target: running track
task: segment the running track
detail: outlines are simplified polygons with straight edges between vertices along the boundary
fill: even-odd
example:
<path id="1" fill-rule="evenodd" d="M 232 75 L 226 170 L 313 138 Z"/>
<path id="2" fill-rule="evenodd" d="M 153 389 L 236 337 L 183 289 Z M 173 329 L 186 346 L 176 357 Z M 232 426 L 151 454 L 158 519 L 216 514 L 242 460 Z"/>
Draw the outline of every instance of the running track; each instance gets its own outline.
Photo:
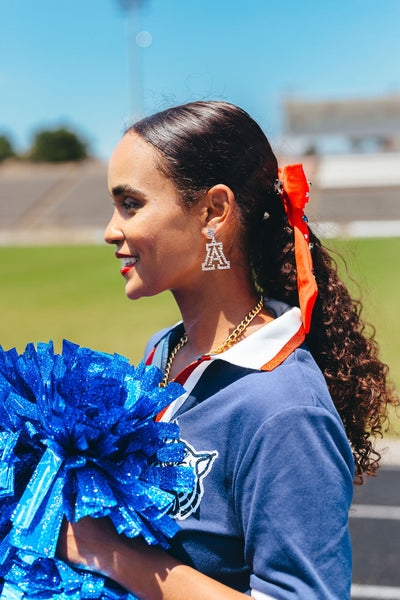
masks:
<path id="1" fill-rule="evenodd" d="M 377 477 L 369 478 L 363 486 L 355 486 L 353 505 L 350 514 L 350 529 L 353 547 L 353 573 L 352 598 L 360 600 L 400 600 L 400 464 L 385 464 L 380 470 Z"/>

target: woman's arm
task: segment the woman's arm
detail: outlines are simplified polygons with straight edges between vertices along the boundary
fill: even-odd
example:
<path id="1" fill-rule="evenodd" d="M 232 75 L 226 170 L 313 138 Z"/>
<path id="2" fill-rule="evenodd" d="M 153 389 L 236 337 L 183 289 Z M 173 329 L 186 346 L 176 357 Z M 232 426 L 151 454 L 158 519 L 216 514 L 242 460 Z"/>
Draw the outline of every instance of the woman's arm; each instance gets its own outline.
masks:
<path id="1" fill-rule="evenodd" d="M 57 549 L 58 555 L 66 561 L 80 565 L 108 576 L 141 600 L 244 600 L 247 596 L 181 563 L 165 552 L 156 547 L 147 545 L 141 538 L 130 539 L 118 534 L 108 519 L 94 519 L 87 517 L 72 525 L 65 522 L 61 531 Z"/>

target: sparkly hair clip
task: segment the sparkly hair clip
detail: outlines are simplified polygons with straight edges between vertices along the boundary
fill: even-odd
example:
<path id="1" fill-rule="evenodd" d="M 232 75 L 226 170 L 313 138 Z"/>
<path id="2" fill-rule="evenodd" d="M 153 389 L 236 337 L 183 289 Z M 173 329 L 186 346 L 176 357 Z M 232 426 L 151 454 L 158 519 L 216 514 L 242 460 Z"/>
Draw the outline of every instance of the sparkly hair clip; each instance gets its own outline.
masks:
<path id="1" fill-rule="evenodd" d="M 276 179 L 274 183 L 274 188 L 276 193 L 281 194 L 282 194 L 283 188 L 283 181 Z"/>

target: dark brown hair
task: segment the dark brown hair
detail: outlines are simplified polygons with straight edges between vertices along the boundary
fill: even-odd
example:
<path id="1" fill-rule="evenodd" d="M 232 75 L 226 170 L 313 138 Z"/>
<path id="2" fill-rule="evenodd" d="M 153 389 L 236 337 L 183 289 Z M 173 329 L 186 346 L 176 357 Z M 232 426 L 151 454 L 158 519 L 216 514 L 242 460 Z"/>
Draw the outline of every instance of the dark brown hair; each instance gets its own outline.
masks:
<path id="1" fill-rule="evenodd" d="M 158 166 L 174 183 L 180 193 L 183 205 L 190 207 L 215 184 L 224 183 L 234 192 L 244 231 L 244 246 L 247 250 L 256 285 L 267 296 L 298 306 L 297 277 L 294 253 L 294 239 L 281 200 L 274 187 L 277 176 L 277 160 L 264 133 L 254 120 L 242 109 L 226 102 L 200 101 L 168 109 L 140 121 L 127 130 L 136 133 L 158 150 L 161 158 Z M 361 483 L 363 473 L 373 474 L 378 466 L 380 455 L 373 449 L 371 437 L 382 435 L 387 415 L 387 404 L 397 402 L 394 390 L 386 381 L 388 367 L 379 361 L 373 334 L 367 335 L 364 322 L 360 319 L 361 303 L 353 300 L 337 273 L 336 263 L 310 229 L 310 241 L 314 244 L 313 255 L 314 272 L 319 291 L 312 317 L 311 328 L 306 340 L 308 347 L 324 375 L 334 402 L 342 419 L 353 450 L 356 480 Z"/>

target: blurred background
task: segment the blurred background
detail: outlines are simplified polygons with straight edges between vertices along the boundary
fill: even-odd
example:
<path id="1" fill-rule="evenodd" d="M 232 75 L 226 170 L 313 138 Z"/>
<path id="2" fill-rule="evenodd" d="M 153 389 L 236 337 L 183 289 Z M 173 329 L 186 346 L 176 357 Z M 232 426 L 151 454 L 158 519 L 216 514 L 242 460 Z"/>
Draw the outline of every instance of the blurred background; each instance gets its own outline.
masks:
<path id="1" fill-rule="evenodd" d="M 225 99 L 245 108 L 262 125 L 282 163 L 302 160 L 313 185 L 308 214 L 318 233 L 345 256 L 349 275 L 361 285 L 353 292 L 364 299 L 366 318 L 375 324 L 384 359 L 389 363 L 394 380 L 400 384 L 400 345 L 397 339 L 400 237 L 400 3 L 396 0 L 340 0 L 336 2 L 251 0 L 246 3 L 223 0 L 66 0 L 52 1 L 0 0 L 0 244 L 2 293 L 0 343 L 21 349 L 29 341 L 53 339 L 59 347 L 63 337 L 109 352 L 118 351 L 137 361 L 152 330 L 179 317 L 169 297 L 158 298 L 130 304 L 124 297 L 123 284 L 111 249 L 103 247 L 103 230 L 112 212 L 106 184 L 108 158 L 126 127 L 138 118 L 171 105 L 198 99 Z"/>
<path id="2" fill-rule="evenodd" d="M 136 363 L 140 359 L 146 340 L 154 331 L 180 318 L 169 294 L 132 303 L 124 297 L 124 284 L 111 248 L 106 248 L 101 237 L 113 210 L 106 186 L 107 160 L 126 127 L 139 118 L 172 105 L 199 99 L 228 100 L 246 109 L 265 130 L 282 164 L 302 161 L 313 184 L 308 217 L 329 247 L 343 255 L 347 265 L 338 257 L 339 269 L 356 297 L 363 299 L 365 318 L 375 326 L 383 358 L 389 365 L 393 380 L 400 386 L 400 322 L 398 303 L 400 288 L 400 1 L 392 0 L 285 1 L 251 0 L 247 2 L 220 0 L 43 0 L 0 0 L 0 342 L 5 349 L 15 346 L 21 352 L 28 342 L 53 340 L 60 351 L 63 338 L 99 350 L 124 354 Z M 353 597 L 400 598 L 400 578 L 389 595 L 354 587 Z M 368 576 L 357 575 L 356 584 L 388 582 L 370 569 Z M 399 437 L 399 419 L 394 416 L 389 441 Z"/>
<path id="3" fill-rule="evenodd" d="M 103 247 L 103 230 L 113 211 L 106 184 L 108 158 L 127 126 L 142 116 L 173 105 L 199 99 L 222 99 L 241 105 L 261 124 L 282 163 L 301 160 L 313 185 L 308 214 L 318 233 L 345 256 L 350 277 L 361 285 L 358 290 L 351 281 L 355 295 L 364 298 L 365 317 L 375 325 L 384 358 L 390 365 L 393 377 L 400 385 L 400 352 L 397 302 L 399 289 L 400 225 L 400 3 L 396 0 L 340 0 L 336 2 L 251 0 L 247 3 L 224 0 L 68 0 L 32 2 L 25 0 L 0 0 L 0 244 L 2 293 L 0 343 L 22 349 L 27 342 L 52 339 L 59 348 L 63 337 L 106 351 L 117 351 L 139 361 L 147 337 L 160 326 L 179 317 L 169 296 L 158 298 L 130 304 L 124 297 L 123 284 L 112 250 Z"/>

